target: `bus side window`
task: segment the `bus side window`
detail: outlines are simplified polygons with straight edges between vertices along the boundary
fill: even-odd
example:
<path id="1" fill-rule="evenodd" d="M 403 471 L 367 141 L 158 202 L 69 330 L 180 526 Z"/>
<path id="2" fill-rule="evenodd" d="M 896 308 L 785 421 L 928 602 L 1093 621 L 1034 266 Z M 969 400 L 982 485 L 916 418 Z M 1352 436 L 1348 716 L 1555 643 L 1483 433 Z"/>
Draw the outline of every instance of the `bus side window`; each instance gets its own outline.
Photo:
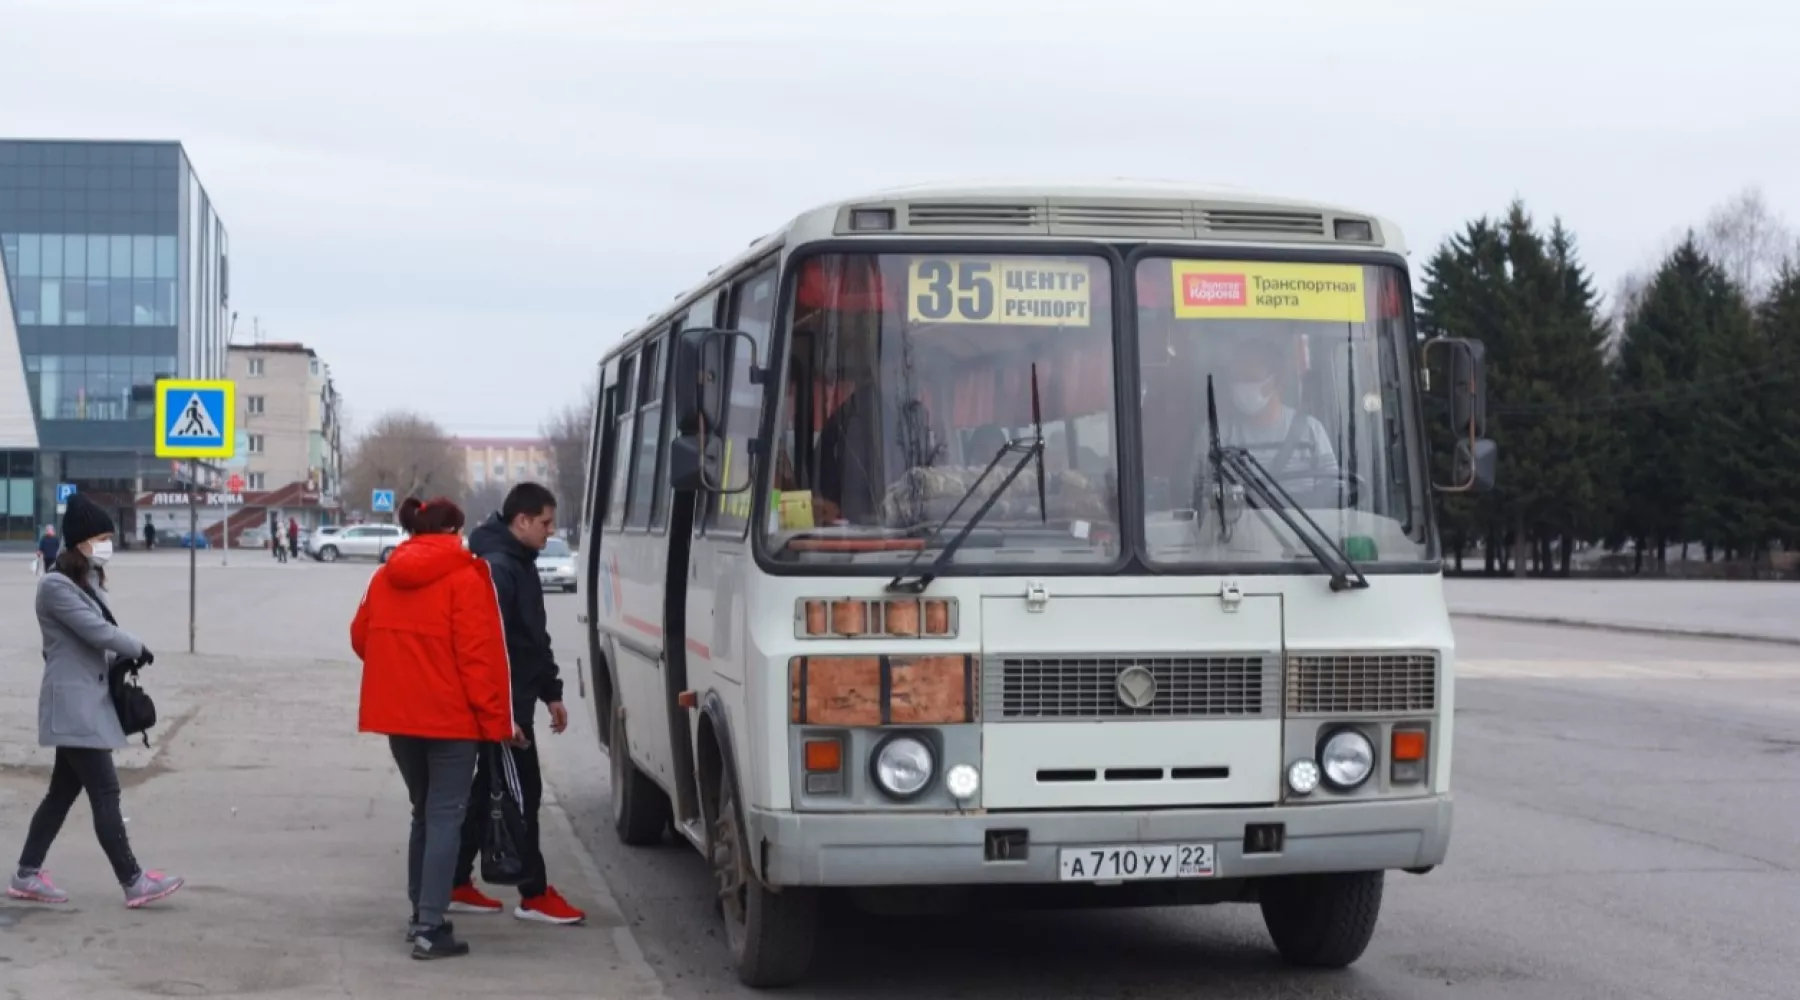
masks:
<path id="1" fill-rule="evenodd" d="M 676 320 L 669 331 L 668 350 L 673 359 L 674 347 L 682 330 L 711 328 L 717 326 L 716 313 L 723 290 L 715 290 L 695 301 L 684 315 Z M 665 415 L 664 445 L 658 460 L 659 493 L 666 508 L 676 502 L 668 482 L 669 443 L 675 436 L 673 406 L 668 406 Z M 697 518 L 692 528 L 694 534 L 698 535 L 702 526 Z M 663 525 L 663 519 L 658 519 L 658 526 Z"/>
<path id="2" fill-rule="evenodd" d="M 597 396 L 597 407 L 594 416 L 587 489 L 589 502 L 588 517 L 583 529 L 585 535 L 598 536 L 608 522 L 609 509 L 613 501 L 610 470 L 618 460 L 613 448 L 613 437 L 617 417 L 618 389 L 616 384 L 607 380 L 603 369 Z"/>
<path id="3" fill-rule="evenodd" d="M 664 339 L 660 334 L 643 347 L 638 356 L 638 378 L 635 419 L 636 439 L 632 458 L 631 499 L 626 518 L 626 527 L 645 528 L 661 523 L 663 509 L 657 489 L 660 474 L 657 459 L 662 439 L 662 393 L 666 381 Z"/>
<path id="4" fill-rule="evenodd" d="M 750 442 L 760 425 L 764 386 L 751 383 L 747 375 L 751 362 L 748 352 L 733 347 L 725 392 L 728 403 L 723 433 L 727 444 L 721 474 L 725 482 L 738 483 L 743 480 Z M 757 345 L 757 359 L 767 365 L 769 332 L 773 319 L 777 287 L 777 271 L 772 265 L 734 283 L 724 327 L 748 333 Z M 706 496 L 706 533 L 743 538 L 752 508 L 752 491 Z"/>
<path id="5" fill-rule="evenodd" d="M 629 486 L 632 464 L 632 450 L 634 418 L 635 356 L 628 356 L 620 361 L 619 377 L 615 387 L 615 399 L 612 452 L 613 456 L 612 482 L 608 492 L 607 529 L 617 531 L 623 527 L 630 499 Z"/>

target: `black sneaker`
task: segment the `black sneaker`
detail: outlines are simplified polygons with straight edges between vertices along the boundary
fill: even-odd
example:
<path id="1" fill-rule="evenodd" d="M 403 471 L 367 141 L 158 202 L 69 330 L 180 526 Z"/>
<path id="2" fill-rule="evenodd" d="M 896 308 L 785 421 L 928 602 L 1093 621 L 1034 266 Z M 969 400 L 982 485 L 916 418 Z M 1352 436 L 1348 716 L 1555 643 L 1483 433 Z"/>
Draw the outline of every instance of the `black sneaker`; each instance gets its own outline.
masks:
<path id="1" fill-rule="evenodd" d="M 455 938 L 453 924 L 446 922 L 432 928 L 419 930 L 414 937 L 412 957 L 417 960 L 429 960 L 467 955 L 470 949 L 467 943 Z"/>

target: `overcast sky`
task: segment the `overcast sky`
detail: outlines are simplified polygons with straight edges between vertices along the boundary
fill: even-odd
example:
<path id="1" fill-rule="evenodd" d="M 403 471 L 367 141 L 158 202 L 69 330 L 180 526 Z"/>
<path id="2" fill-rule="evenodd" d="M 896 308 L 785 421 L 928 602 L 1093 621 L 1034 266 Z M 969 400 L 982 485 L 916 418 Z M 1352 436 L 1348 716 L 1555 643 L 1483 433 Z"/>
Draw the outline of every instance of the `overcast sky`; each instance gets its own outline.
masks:
<path id="1" fill-rule="evenodd" d="M 0 136 L 181 139 L 230 231 L 239 340 L 257 317 L 270 339 L 305 341 L 328 360 L 358 422 L 394 406 L 421 409 L 460 434 L 532 434 L 551 405 L 574 396 L 604 347 L 729 255 L 807 206 L 873 188 L 972 175 L 1127 176 L 1220 182 L 1344 203 L 1396 219 L 1420 262 L 1451 229 L 1520 195 L 1544 221 L 1558 214 L 1572 227 L 1602 290 L 1654 258 L 1672 233 L 1752 183 L 1792 222 L 1800 220 L 1800 6 L 1786 0 L 1690 2 L 1143 0 L 907 0 L 903 3 L 777 0 L 0 0 Z"/>

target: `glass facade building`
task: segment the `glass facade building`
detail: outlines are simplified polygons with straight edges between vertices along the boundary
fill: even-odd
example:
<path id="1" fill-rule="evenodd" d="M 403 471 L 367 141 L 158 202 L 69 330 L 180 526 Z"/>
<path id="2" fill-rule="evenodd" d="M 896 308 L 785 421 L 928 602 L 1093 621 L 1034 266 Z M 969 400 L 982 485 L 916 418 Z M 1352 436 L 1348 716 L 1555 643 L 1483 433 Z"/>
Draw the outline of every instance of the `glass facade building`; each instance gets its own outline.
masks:
<path id="1" fill-rule="evenodd" d="M 56 482 L 70 482 L 111 506 L 122 532 L 134 530 L 136 493 L 168 487 L 172 465 L 154 457 L 154 383 L 161 378 L 220 378 L 225 376 L 230 284 L 227 234 L 183 147 L 177 142 L 0 140 L 0 253 L 11 316 L 0 316 L 0 351 L 15 351 L 21 379 L 7 377 L 14 358 L 0 359 L 0 393 L 11 393 L 19 381 L 29 401 L 34 435 L 5 434 L 4 412 L 0 412 L 0 468 L 8 477 L 0 494 L 0 541 L 28 540 L 54 518 Z"/>

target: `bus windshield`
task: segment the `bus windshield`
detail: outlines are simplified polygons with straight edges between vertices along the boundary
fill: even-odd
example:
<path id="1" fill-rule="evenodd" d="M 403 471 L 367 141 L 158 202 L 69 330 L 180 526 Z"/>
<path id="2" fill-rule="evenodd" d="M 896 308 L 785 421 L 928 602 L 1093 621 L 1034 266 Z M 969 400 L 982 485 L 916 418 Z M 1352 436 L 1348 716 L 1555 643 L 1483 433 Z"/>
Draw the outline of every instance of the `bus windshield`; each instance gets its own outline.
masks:
<path id="1" fill-rule="evenodd" d="M 1136 264 L 1144 472 L 1145 555 L 1150 562 L 1173 566 L 1289 562 L 1318 567 L 1290 518 L 1280 517 L 1213 460 L 1214 447 L 1240 448 L 1280 486 L 1279 504 L 1307 515 L 1355 562 L 1421 561 L 1429 546 L 1413 397 L 1411 351 L 1398 268 L 1349 264 L 1150 258 Z"/>
<path id="2" fill-rule="evenodd" d="M 1104 257 L 1012 253 L 902 254 L 840 253 L 806 259 L 795 287 L 765 540 L 772 558 L 793 563 L 891 566 L 925 552 L 928 561 L 974 516 L 980 521 L 955 552 L 948 569 L 998 563 L 1105 564 L 1119 555 L 1112 268 Z M 1007 445 L 1041 440 L 1041 453 Z"/>

